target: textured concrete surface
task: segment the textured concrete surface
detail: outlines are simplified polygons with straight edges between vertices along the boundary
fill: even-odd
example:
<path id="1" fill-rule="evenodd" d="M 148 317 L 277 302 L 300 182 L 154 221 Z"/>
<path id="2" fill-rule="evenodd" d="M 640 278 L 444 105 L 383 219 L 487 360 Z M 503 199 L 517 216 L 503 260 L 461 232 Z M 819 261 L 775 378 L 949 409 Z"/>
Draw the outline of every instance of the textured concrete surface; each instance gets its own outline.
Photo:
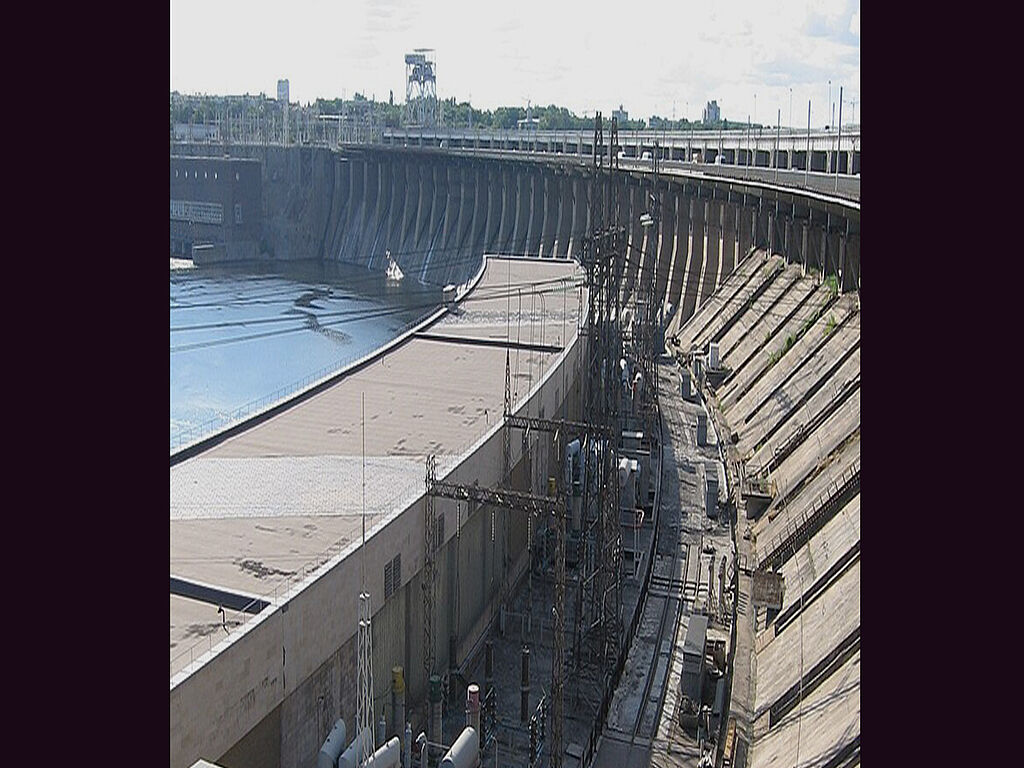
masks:
<path id="1" fill-rule="evenodd" d="M 741 520 L 740 561 L 751 567 L 800 526 L 817 504 L 828 500 L 860 457 L 860 358 L 860 317 L 856 295 L 834 296 L 832 289 L 813 277 L 801 277 L 801 266 L 791 265 L 771 279 L 762 295 L 744 307 L 760 277 L 755 271 L 744 281 L 741 268 L 679 334 L 699 346 L 718 335 L 723 364 L 731 369 L 715 396 L 731 434 L 737 437 L 729 449 L 742 459 L 748 479 L 773 464 L 768 479 L 774 497 L 766 513 L 755 522 Z M 859 755 L 859 651 L 855 641 L 838 661 L 811 676 L 814 666 L 834 657 L 860 627 L 860 494 L 846 499 L 794 553 L 782 561 L 784 623 L 776 621 L 765 607 L 752 605 L 750 573 L 740 571 L 736 651 L 730 714 L 736 723 L 735 764 L 766 766 L 818 765 L 843 755 Z M 670 727 L 665 734 L 669 757 L 650 760 L 661 765 L 681 765 L 696 758 L 695 745 L 674 738 Z M 770 722 L 769 710 L 775 704 L 793 704 L 776 712 L 779 722 Z M 674 755 L 673 743 L 680 743 L 681 756 Z"/>
<path id="2" fill-rule="evenodd" d="M 858 493 L 811 540 L 783 565 L 782 572 L 786 586 L 783 593 L 782 612 L 800 603 L 800 596 L 822 576 L 860 540 L 860 494 Z"/>
<path id="3" fill-rule="evenodd" d="M 860 736 L 861 723 L 860 680 L 860 651 L 836 671 L 781 722 L 755 743 L 749 764 L 753 768 L 787 768 L 791 766 L 823 765 L 841 750 Z"/>

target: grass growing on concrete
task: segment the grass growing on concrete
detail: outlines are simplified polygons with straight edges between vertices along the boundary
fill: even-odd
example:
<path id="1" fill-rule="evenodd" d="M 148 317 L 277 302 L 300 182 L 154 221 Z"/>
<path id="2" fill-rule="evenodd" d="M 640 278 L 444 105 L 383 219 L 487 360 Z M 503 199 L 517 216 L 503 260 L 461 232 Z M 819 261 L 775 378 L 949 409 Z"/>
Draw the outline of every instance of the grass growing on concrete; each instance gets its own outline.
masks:
<path id="1" fill-rule="evenodd" d="M 838 279 L 836 275 L 832 274 L 827 277 L 824 283 L 829 288 L 830 299 L 835 297 L 838 293 L 839 289 L 838 284 Z"/>
<path id="2" fill-rule="evenodd" d="M 773 365 L 796 343 L 797 337 L 790 333 L 786 338 L 783 347 L 773 353 L 770 357 L 770 364 Z"/>

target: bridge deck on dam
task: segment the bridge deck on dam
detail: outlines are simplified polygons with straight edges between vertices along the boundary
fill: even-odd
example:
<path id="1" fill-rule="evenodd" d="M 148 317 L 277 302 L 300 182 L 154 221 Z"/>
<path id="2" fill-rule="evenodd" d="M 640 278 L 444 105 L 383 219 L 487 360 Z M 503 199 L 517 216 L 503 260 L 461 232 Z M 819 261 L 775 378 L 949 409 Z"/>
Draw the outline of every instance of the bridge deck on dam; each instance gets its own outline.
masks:
<path id="1" fill-rule="evenodd" d="M 170 468 L 170 574 L 184 581 L 208 585 L 245 596 L 269 596 L 328 560 L 361 535 L 363 442 L 362 407 L 365 397 L 366 530 L 403 509 L 424 490 L 424 456 L 438 454 L 438 477 L 503 416 L 506 350 L 503 342 L 509 333 L 513 401 L 524 399 L 577 329 L 581 299 L 578 267 L 572 262 L 489 257 L 480 282 L 462 302 L 458 315 L 448 315 L 429 330 L 443 340 L 415 337 L 329 388 L 200 454 Z M 189 647 L 201 640 L 213 645 L 225 634 L 217 605 L 171 595 L 171 675 L 190 663 Z M 227 611 L 227 627 L 231 630 L 242 617 L 237 611 Z"/>

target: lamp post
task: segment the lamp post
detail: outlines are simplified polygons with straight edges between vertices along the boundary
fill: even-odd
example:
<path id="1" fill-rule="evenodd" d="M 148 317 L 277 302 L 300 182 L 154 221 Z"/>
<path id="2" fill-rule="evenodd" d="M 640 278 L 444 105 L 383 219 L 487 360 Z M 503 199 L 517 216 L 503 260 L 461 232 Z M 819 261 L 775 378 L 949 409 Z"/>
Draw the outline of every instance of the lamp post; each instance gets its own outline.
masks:
<path id="1" fill-rule="evenodd" d="M 779 107 L 777 116 L 776 137 L 774 160 L 775 172 L 774 177 L 776 182 L 778 181 L 779 161 L 780 130 L 781 114 L 781 110 Z"/>
<path id="2" fill-rule="evenodd" d="M 836 170 L 835 191 L 838 192 L 840 163 L 841 141 L 841 129 L 842 99 L 843 89 L 841 85 L 840 89 L 839 106 L 839 121 L 837 137 L 836 160 Z"/>
<path id="3" fill-rule="evenodd" d="M 811 158 L 811 142 L 810 138 L 811 120 L 811 99 L 808 102 L 807 138 L 807 149 L 805 159 L 805 188 L 807 187 L 808 181 L 808 175 Z"/>

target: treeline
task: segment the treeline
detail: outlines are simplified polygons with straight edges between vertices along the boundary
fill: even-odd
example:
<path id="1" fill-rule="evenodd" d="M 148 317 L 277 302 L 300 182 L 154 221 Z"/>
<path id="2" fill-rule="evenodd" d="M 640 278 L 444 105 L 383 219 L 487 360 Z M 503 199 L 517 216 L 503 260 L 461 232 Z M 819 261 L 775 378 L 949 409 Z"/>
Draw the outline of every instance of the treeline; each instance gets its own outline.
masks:
<path id="1" fill-rule="evenodd" d="M 453 98 L 438 100 L 439 124 L 444 127 L 477 128 L 484 130 L 515 130 L 529 115 L 538 130 L 553 131 L 594 130 L 594 116 L 579 116 L 566 108 L 555 105 L 526 107 L 518 106 L 503 106 L 490 110 L 474 108 L 468 101 L 458 102 Z M 236 114 L 280 114 L 280 106 L 276 100 L 263 94 L 238 96 L 186 96 L 171 92 L 171 123 L 201 122 L 215 119 L 226 111 Z M 345 115 L 372 120 L 375 124 L 397 129 L 403 125 L 403 104 L 394 103 L 393 95 L 386 101 L 377 101 L 356 91 L 351 99 L 318 99 L 310 105 L 292 105 L 292 110 L 307 115 Z M 725 120 L 706 123 L 684 119 L 673 120 L 655 115 L 648 120 L 629 119 L 618 125 L 620 131 L 649 130 L 679 131 L 698 130 L 732 130 L 746 128 L 746 124 Z M 602 115 L 605 130 L 610 130 L 611 114 L 611 110 Z"/>

